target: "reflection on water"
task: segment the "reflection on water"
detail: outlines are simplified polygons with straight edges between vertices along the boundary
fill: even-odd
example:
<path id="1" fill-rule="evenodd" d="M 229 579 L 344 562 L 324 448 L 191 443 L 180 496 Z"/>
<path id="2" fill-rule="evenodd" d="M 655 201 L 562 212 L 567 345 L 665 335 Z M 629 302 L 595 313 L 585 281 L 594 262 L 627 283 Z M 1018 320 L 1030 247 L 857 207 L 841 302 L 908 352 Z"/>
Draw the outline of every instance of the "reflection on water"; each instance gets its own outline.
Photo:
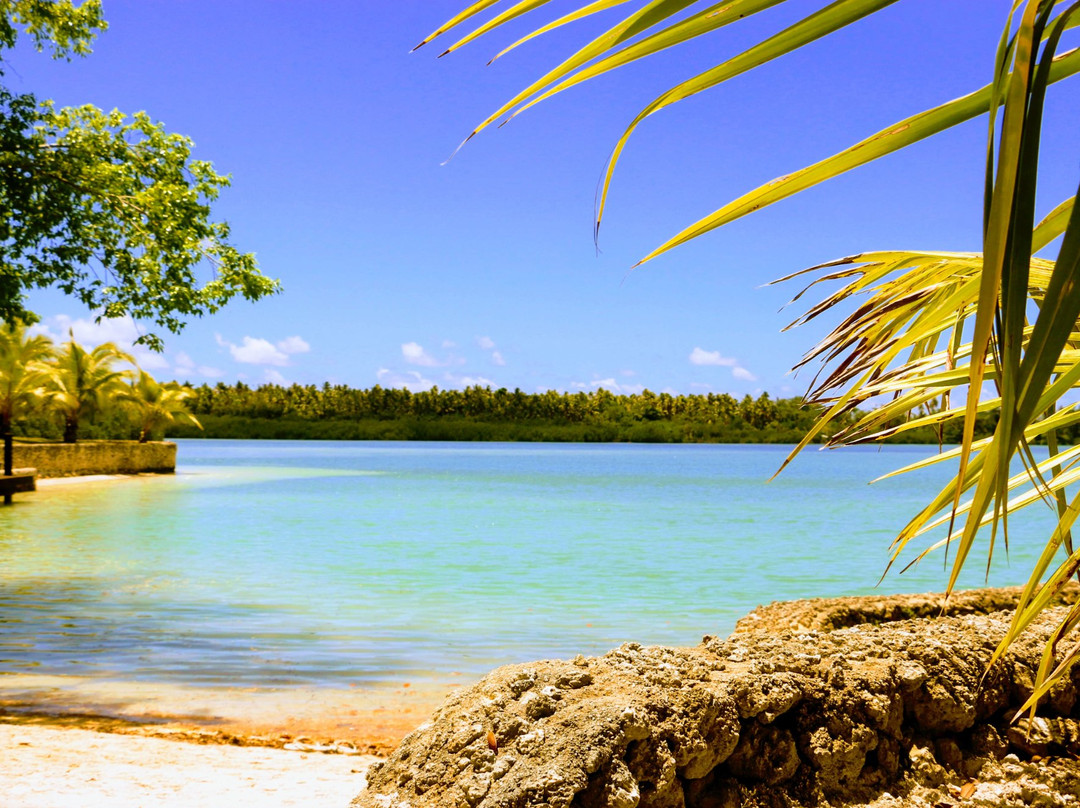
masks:
<path id="1" fill-rule="evenodd" d="M 178 476 L 47 486 L 0 512 L 0 673 L 96 677 L 197 686 L 340 688 L 409 681 L 450 682 L 506 662 L 603 651 L 623 641 L 693 645 L 705 633 L 723 634 L 753 606 L 776 599 L 874 592 L 893 534 L 942 480 L 943 473 L 868 487 L 866 481 L 924 455 L 923 448 L 807 454 L 775 483 L 765 483 L 784 455 L 781 447 L 336 443 L 184 441 Z M 1049 518 L 1035 525 L 1012 524 L 1012 569 L 1001 555 L 990 583 L 1020 583 Z M 944 580 L 940 561 L 930 561 L 908 576 L 887 578 L 881 592 L 940 590 Z M 982 586 L 982 570 L 976 562 L 963 584 Z"/>

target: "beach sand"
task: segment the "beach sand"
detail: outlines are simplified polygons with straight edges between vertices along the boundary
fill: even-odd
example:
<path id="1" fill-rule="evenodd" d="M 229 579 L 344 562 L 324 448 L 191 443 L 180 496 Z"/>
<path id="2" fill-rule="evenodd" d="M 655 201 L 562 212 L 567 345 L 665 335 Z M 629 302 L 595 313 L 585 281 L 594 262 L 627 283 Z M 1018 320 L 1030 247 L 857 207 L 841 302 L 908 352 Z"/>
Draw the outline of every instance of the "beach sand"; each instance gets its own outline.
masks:
<path id="1" fill-rule="evenodd" d="M 445 689 L 399 688 L 392 690 L 266 690 L 196 689 L 51 676 L 6 675 L 0 681 L 0 808 L 130 808 L 188 806 L 229 808 L 295 806 L 345 807 L 365 785 L 364 776 L 371 763 L 389 752 L 401 738 L 424 721 L 446 693 Z"/>
<path id="2" fill-rule="evenodd" d="M 218 808 L 320 806 L 345 808 L 364 786 L 366 769 L 378 758 L 367 755 L 306 753 L 268 748 L 193 744 L 163 738 L 99 732 L 84 729 L 36 724 L 0 724 L 0 757 L 3 773 L 0 777 L 0 804 L 6 808 L 174 808 Z"/>
<path id="3" fill-rule="evenodd" d="M 23 674 L 0 675 L 0 721 L 37 720 L 98 730 L 127 733 L 184 735 L 210 742 L 281 747 L 302 737 L 309 743 L 323 745 L 348 744 L 363 752 L 386 754 L 409 732 L 425 720 L 455 687 L 443 684 L 421 683 L 373 688 L 252 688 L 180 686 L 164 682 L 148 682 L 77 676 Z"/>

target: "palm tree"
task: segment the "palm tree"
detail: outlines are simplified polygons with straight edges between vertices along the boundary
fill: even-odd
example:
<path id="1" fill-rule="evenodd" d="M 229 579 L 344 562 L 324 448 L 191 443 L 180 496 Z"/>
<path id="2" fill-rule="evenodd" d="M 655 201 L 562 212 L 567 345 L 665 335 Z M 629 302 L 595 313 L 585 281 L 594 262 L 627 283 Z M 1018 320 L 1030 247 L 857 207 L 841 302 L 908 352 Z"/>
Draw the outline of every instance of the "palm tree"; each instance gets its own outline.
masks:
<path id="1" fill-rule="evenodd" d="M 44 365 L 53 355 L 52 341 L 44 335 L 28 336 L 24 324 L 14 321 L 0 325 L 0 430 L 4 443 L 4 475 L 12 474 L 12 427 L 15 420 L 41 400 L 48 374 Z"/>
<path id="2" fill-rule="evenodd" d="M 174 382 L 162 384 L 140 369 L 128 388 L 117 395 L 117 400 L 128 407 L 134 415 L 139 427 L 139 442 L 143 443 L 149 440 L 152 432 L 179 419 L 202 429 L 201 424 L 189 411 L 187 401 L 195 395 L 191 389 Z"/>
<path id="3" fill-rule="evenodd" d="M 134 359 L 111 342 L 102 344 L 89 351 L 76 343 L 69 331 L 70 340 L 63 345 L 50 369 L 48 395 L 51 406 L 64 418 L 64 443 L 73 443 L 77 441 L 80 422 L 101 411 L 125 391 L 127 381 L 132 375 L 131 370 L 119 370 L 115 367 L 118 362 L 134 363 Z"/>
<path id="4" fill-rule="evenodd" d="M 989 528 L 988 556 L 999 534 L 1006 535 L 1008 513 L 1043 500 L 1054 504 L 1059 521 L 1029 578 L 998 656 L 1080 570 L 1080 546 L 1074 546 L 1071 529 L 1080 509 L 1080 495 L 1068 500 L 1065 486 L 1080 480 L 1080 447 L 1059 447 L 1057 430 L 1080 423 L 1080 407 L 1074 401 L 1080 378 L 1080 218 L 1072 195 L 1036 224 L 1035 190 L 1040 161 L 1040 127 L 1050 85 L 1080 73 L 1080 49 L 1060 50 L 1062 35 L 1080 21 L 1080 3 L 1072 0 L 1012 0 L 987 85 L 964 96 L 898 122 L 835 155 L 752 190 L 681 231 L 644 257 L 639 264 L 745 215 L 980 115 L 988 121 L 982 252 L 897 251 L 861 253 L 816 268 L 821 280 L 846 281 L 848 285 L 809 311 L 800 323 L 854 302 L 856 308 L 803 362 L 820 361 L 824 370 L 807 397 L 826 409 L 792 456 L 818 436 L 840 427 L 828 440 L 835 446 L 877 440 L 904 429 L 954 421 L 962 424 L 962 445 L 935 460 L 958 459 L 955 478 L 902 530 L 893 545 L 893 561 L 915 537 L 945 526 L 945 538 L 931 546 L 955 550 L 947 591 L 951 591 L 982 527 Z M 691 0 L 582 0 L 578 5 L 511 44 L 500 55 L 535 37 L 628 2 L 636 9 L 498 108 L 472 134 L 520 112 L 564 90 L 777 5 L 785 0 L 729 0 L 708 4 Z M 664 92 L 641 110 L 617 141 L 602 182 L 596 222 L 599 227 L 611 179 L 627 141 L 645 117 L 833 33 L 897 0 L 834 0 L 769 38 Z M 1080 603 L 1065 615 L 1044 656 L 1030 707 L 1080 658 L 1080 640 L 1058 655 L 1057 645 L 1080 625 Z M 449 46 L 447 53 L 548 2 L 544 0 L 517 1 Z M 422 45 L 459 27 L 500 0 L 476 0 L 423 41 Z M 990 411 L 999 415 L 993 436 L 975 441 L 976 420 Z M 1049 458 L 1039 461 L 1029 446 L 1038 439 L 1049 446 Z M 1035 256 L 1061 237 L 1056 260 Z M 843 423 L 860 406 L 870 410 L 852 424 Z M 936 399 L 940 405 L 927 415 L 923 407 Z M 1025 470 L 1012 473 L 1018 457 Z"/>

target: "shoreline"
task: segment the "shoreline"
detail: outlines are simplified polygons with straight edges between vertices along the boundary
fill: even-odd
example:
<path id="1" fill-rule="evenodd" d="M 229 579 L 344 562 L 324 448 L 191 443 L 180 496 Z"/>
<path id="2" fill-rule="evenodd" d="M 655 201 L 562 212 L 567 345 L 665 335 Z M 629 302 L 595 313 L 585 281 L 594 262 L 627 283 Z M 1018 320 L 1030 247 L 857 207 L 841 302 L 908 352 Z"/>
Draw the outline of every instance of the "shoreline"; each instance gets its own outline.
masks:
<path id="1" fill-rule="evenodd" d="M 163 476 L 159 474 L 94 474 L 92 475 L 81 475 L 65 477 L 38 477 L 35 482 L 38 488 L 58 487 L 91 483 L 115 482 L 135 477 L 146 476 Z"/>
<path id="2" fill-rule="evenodd" d="M 269 808 L 322 804 L 343 806 L 366 790 L 370 767 L 391 753 L 405 735 L 423 725 L 448 720 L 445 710 L 435 710 L 456 687 L 299 690 L 203 689 L 61 677 L 10 675 L 0 677 L 0 754 L 5 758 L 5 777 L 0 783 L 0 804 L 14 808 L 47 808 L 105 803 L 113 807 L 255 804 Z M 940 615 L 941 595 L 917 595 L 800 600 L 769 604 L 751 612 L 727 642 L 754 644 L 762 638 L 787 642 L 853 625 L 866 629 L 916 617 L 929 633 L 938 621 L 915 615 L 931 608 Z M 1013 603 L 1017 588 L 975 590 L 958 594 L 944 611 L 971 616 L 992 613 Z M 700 655 L 714 637 L 695 649 L 644 648 L 630 644 L 611 654 Z M 540 661 L 530 668 L 591 664 L 581 657 L 573 662 Z M 480 684 L 462 694 L 461 709 L 486 685 Z M 506 666 L 490 674 L 484 681 L 519 670 L 522 666 Z M 1064 596 L 1069 602 L 1080 598 L 1080 589 L 1072 586 Z M 400 765 L 401 750 L 392 755 L 390 766 Z M 850 628 L 835 635 L 855 637 Z M 424 734 L 410 735 L 414 746 Z"/>
<path id="3" fill-rule="evenodd" d="M 385 755 L 428 718 L 451 695 L 475 685 L 468 677 L 453 683 L 418 680 L 379 687 L 245 687 L 180 685 L 158 682 L 61 675 L 8 673 L 0 675 L 0 726 L 37 726 L 84 729 L 110 734 L 178 740 L 199 744 L 273 748 L 307 752 Z M 988 614 L 1015 607 L 1020 587 L 959 590 L 944 604 L 940 593 L 805 599 L 769 603 L 753 610 L 736 623 L 732 638 L 751 632 L 828 632 L 848 626 L 885 624 L 905 619 L 964 614 Z M 1055 605 L 1071 605 L 1080 600 L 1080 585 L 1068 586 Z"/>
<path id="4" fill-rule="evenodd" d="M 129 683 L 98 683 L 97 698 L 88 698 L 88 689 L 38 681 L 37 698 L 33 689 L 21 688 L 21 698 L 12 698 L 16 676 L 0 676 L 0 755 L 4 760 L 4 777 L 0 779 L 0 804 L 6 808 L 68 808 L 75 805 L 108 805 L 112 808 L 188 808 L 192 806 L 258 805 L 262 808 L 302 808 L 310 805 L 345 806 L 365 789 L 370 767 L 390 754 L 402 738 L 426 721 L 445 694 L 418 688 L 412 693 L 332 690 L 253 693 L 223 689 L 208 701 L 206 689 L 186 693 L 194 709 L 182 710 L 182 704 L 151 699 L 153 684 L 140 692 Z M 128 701 L 110 699 L 109 694 L 126 694 Z M 65 677 L 37 677 L 40 681 Z"/>
<path id="5" fill-rule="evenodd" d="M 298 751 L 385 755 L 407 734 L 423 722 L 459 685 L 439 685 L 374 688 L 261 688 L 189 687 L 160 683 L 50 675 L 8 674 L 0 677 L 0 725 L 29 725 L 78 728 L 123 735 L 166 738 L 204 744 L 266 747 Z"/>
<path id="6" fill-rule="evenodd" d="M 75 730 L 103 734 L 174 741 L 203 746 L 227 746 L 231 747 L 276 749 L 293 752 L 384 758 L 395 748 L 401 738 L 385 737 L 374 737 L 364 742 L 318 735 L 312 736 L 299 731 L 292 733 L 253 733 L 231 728 L 206 728 L 189 722 L 141 723 L 121 718 L 91 714 L 59 714 L 31 710 L 0 710 L 0 728 L 41 728 L 55 730 Z"/>

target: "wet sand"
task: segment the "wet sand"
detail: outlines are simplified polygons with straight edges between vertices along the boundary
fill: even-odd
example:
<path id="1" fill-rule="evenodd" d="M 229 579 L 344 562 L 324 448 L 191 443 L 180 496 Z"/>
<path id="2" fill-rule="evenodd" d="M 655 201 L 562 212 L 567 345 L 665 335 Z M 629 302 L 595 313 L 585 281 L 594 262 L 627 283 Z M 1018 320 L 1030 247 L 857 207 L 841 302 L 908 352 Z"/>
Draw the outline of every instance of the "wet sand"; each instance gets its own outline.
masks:
<path id="1" fill-rule="evenodd" d="M 203 743 L 284 747 L 298 742 L 324 749 L 337 746 L 366 753 L 385 754 L 428 716 L 454 688 L 448 686 L 365 688 L 202 688 L 84 677 L 11 674 L 0 676 L 0 721 L 75 726 L 108 732 L 148 736 L 181 737 Z"/>

